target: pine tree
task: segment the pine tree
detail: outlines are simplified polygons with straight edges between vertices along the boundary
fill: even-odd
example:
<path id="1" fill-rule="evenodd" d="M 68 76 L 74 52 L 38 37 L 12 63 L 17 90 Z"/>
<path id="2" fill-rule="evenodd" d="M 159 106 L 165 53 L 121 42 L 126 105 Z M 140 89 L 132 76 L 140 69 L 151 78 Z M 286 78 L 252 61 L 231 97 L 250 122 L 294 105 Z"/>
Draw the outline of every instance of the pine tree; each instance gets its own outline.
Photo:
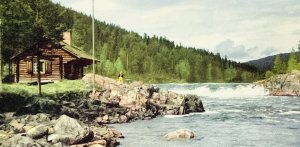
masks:
<path id="1" fill-rule="evenodd" d="M 280 54 L 276 55 L 275 59 L 274 64 L 273 72 L 277 74 L 282 74 L 284 71 L 284 69 L 282 61 L 280 55 L 278 55 Z"/>
<path id="2" fill-rule="evenodd" d="M 299 70 L 300 72 L 300 42 L 299 40 L 298 49 L 298 53 L 296 54 L 297 60 L 297 70 Z"/>
<path id="3" fill-rule="evenodd" d="M 189 62 L 186 60 L 182 60 L 176 65 L 175 70 L 177 74 L 178 74 L 180 78 L 185 80 L 188 81 L 190 76 L 190 67 L 191 69 Z"/>
<path id="4" fill-rule="evenodd" d="M 295 51 L 293 48 L 292 50 L 289 57 L 288 63 L 288 67 L 287 71 L 290 72 L 295 69 L 296 69 L 297 63 L 296 58 Z"/>

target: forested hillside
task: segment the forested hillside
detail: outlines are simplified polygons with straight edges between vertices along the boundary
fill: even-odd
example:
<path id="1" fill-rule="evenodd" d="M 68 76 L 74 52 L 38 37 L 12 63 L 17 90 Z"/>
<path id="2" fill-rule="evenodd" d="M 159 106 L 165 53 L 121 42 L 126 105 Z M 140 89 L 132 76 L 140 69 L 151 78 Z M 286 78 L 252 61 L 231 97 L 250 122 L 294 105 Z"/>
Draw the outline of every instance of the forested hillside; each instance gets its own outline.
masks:
<path id="1" fill-rule="evenodd" d="M 96 72 L 106 76 L 115 77 L 121 71 L 125 73 L 125 77 L 134 80 L 143 80 L 147 82 L 243 82 L 257 80 L 260 76 L 255 67 L 246 64 L 242 64 L 222 58 L 219 53 L 215 54 L 203 49 L 189 48 L 179 45 L 174 42 L 162 37 L 156 36 L 140 35 L 134 32 L 128 31 L 118 26 L 95 20 L 95 46 L 96 58 L 100 60 L 96 67 Z M 15 0 L 0 0 L 1 14 L 1 19 L 4 20 L 1 27 L 3 31 L 3 54 L 5 63 L 8 63 L 10 57 L 19 52 L 25 49 L 36 41 L 36 33 L 44 35 L 42 37 L 60 40 L 61 36 L 56 35 L 68 30 L 72 32 L 72 44 L 83 49 L 87 52 L 92 53 L 92 21 L 91 17 L 86 15 L 53 3 L 47 0 L 31 0 L 27 1 Z"/>
<path id="2" fill-rule="evenodd" d="M 252 60 L 245 63 L 256 67 L 259 69 L 259 70 L 264 72 L 265 71 L 273 69 L 274 65 L 275 57 L 278 55 L 274 55 L 266 57 L 260 59 L 254 60 Z M 287 62 L 289 58 L 290 53 L 281 53 L 283 54 L 278 54 L 281 58 L 283 62 L 287 63 Z"/>

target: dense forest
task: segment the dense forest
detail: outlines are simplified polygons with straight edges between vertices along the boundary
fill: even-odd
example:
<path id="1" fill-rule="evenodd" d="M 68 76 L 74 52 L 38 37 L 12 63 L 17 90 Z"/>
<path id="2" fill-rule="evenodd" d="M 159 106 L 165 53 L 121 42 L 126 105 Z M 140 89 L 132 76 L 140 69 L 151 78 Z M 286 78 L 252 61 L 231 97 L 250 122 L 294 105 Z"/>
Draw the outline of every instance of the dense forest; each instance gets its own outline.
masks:
<path id="1" fill-rule="evenodd" d="M 259 79 L 263 75 L 253 66 L 235 62 L 222 57 L 217 53 L 215 54 L 206 50 L 189 47 L 184 47 L 163 37 L 157 36 L 150 36 L 146 34 L 141 35 L 134 32 L 125 30 L 119 26 L 96 20 L 95 23 L 95 48 L 96 58 L 101 61 L 96 65 L 96 72 L 104 76 L 115 77 L 121 71 L 125 74 L 125 78 L 136 80 L 142 80 L 146 82 L 247 82 Z M 47 0 L 0 0 L 0 18 L 2 21 L 1 29 L 2 35 L 2 54 L 4 63 L 7 64 L 12 56 L 24 50 L 34 43 L 43 39 L 52 39 L 59 42 L 62 38 L 62 31 L 71 31 L 72 35 L 72 44 L 92 54 L 92 17 L 64 7 Z"/>

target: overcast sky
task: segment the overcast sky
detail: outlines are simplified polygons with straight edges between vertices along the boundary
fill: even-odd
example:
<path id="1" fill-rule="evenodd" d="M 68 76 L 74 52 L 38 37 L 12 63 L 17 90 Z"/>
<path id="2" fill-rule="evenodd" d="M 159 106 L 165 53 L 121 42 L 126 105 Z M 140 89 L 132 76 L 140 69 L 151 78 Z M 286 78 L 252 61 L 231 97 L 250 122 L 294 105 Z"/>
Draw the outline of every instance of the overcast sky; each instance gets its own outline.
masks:
<path id="1" fill-rule="evenodd" d="M 227 58 L 242 62 L 275 54 L 280 53 L 290 52 L 292 48 L 296 49 L 300 39 L 300 0 L 95 0 L 95 17 L 99 20 L 118 25 L 123 28 L 136 32 L 140 34 L 146 33 L 151 36 L 156 35 L 165 37 L 170 40 L 182 45 L 206 49 L 215 53 L 219 52 L 223 57 L 227 55 Z M 88 14 L 92 14 L 92 0 L 51 0 L 57 2 L 64 6 L 69 7 L 77 11 Z"/>

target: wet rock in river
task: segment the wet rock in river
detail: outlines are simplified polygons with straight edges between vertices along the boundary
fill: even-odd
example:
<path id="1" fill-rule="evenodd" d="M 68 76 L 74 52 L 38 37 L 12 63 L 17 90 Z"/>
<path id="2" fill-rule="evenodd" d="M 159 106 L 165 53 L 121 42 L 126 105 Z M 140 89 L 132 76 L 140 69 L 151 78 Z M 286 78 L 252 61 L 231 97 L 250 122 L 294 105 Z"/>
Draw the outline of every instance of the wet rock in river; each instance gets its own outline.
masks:
<path id="1" fill-rule="evenodd" d="M 165 134 L 167 135 L 164 135 L 164 139 L 165 137 L 167 140 L 171 140 L 186 139 L 190 139 L 195 137 L 194 131 L 193 133 L 191 130 L 185 129 L 180 129 L 175 131 Z"/>

